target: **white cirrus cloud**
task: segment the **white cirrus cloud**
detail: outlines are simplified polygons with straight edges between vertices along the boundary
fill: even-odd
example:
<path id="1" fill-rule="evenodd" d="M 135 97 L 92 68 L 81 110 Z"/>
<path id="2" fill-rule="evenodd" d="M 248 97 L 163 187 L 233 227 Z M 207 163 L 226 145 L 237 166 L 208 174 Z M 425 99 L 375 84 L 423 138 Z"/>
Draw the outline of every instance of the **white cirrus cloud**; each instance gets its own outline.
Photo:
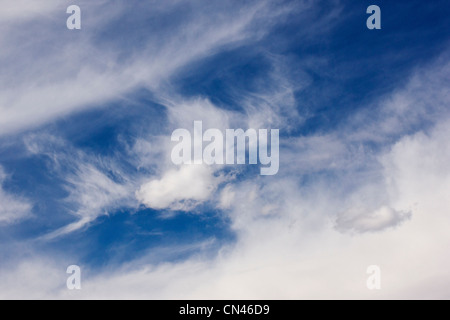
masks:
<path id="1" fill-rule="evenodd" d="M 2 167 L 0 167 L 0 225 L 7 225 L 15 223 L 20 221 L 31 216 L 32 204 L 27 200 L 20 196 L 17 196 L 4 191 L 2 185 L 7 176 L 4 171 Z"/>
<path id="2" fill-rule="evenodd" d="M 220 12 L 199 1 L 185 3 L 178 1 L 155 2 L 131 6 L 125 1 L 119 1 L 112 6 L 106 1 L 82 1 L 78 3 L 84 13 L 89 10 L 93 15 L 83 15 L 82 30 L 69 32 L 64 23 L 67 16 L 64 6 L 54 0 L 43 4 L 32 3 L 22 7 L 18 5 L 7 5 L 5 11 L 0 12 L 0 26 L 8 31 L 1 34 L 0 46 L 5 49 L 0 54 L 2 69 L 0 76 L 0 135 L 12 134 L 39 127 L 59 117 L 92 108 L 99 108 L 112 101 L 143 87 L 155 90 L 183 66 L 215 53 L 218 49 L 228 46 L 244 44 L 244 40 L 263 34 L 268 26 L 261 27 L 260 18 L 284 13 L 271 9 L 270 2 L 262 1 L 247 4 L 241 8 L 222 2 Z M 161 24 L 155 32 L 145 32 L 145 39 L 139 39 L 140 47 L 129 46 L 125 40 L 133 35 L 120 34 L 120 17 L 133 14 L 145 21 L 164 18 L 168 21 L 177 21 L 180 10 L 184 12 L 183 23 Z M 119 36 L 104 40 L 102 33 L 115 28 Z M 40 30 L 30 37 L 29 30 Z M 51 12 L 53 17 L 44 19 Z"/>
<path id="3" fill-rule="evenodd" d="M 63 183 L 63 188 L 70 194 L 62 200 L 68 209 L 67 213 L 76 217 L 76 221 L 51 232 L 43 237 L 47 239 L 52 239 L 79 230 L 95 220 L 100 216 L 107 215 L 123 207 L 132 208 L 137 206 L 133 193 L 135 186 L 133 177 L 125 174 L 115 160 L 109 158 L 86 153 L 74 147 L 68 141 L 45 133 L 33 134 L 25 136 L 24 143 L 29 153 L 33 155 L 45 155 L 50 162 L 49 169 L 59 176 Z"/>

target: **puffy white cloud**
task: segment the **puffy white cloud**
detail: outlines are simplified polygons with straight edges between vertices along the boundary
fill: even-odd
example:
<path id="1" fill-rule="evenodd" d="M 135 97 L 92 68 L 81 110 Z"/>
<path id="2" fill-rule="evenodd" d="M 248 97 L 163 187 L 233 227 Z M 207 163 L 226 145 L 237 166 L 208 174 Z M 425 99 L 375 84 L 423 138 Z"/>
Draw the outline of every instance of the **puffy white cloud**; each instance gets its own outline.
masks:
<path id="1" fill-rule="evenodd" d="M 159 179 L 152 180 L 142 185 L 140 189 L 136 192 L 136 196 L 139 201 L 149 208 L 158 209 L 166 209 L 187 211 L 192 209 L 197 205 L 207 200 L 224 179 L 222 176 L 215 176 L 212 168 L 205 165 L 184 165 L 177 169 L 169 170 Z"/>
<path id="2" fill-rule="evenodd" d="M 170 142 L 170 131 L 166 137 L 148 137 L 148 141 L 139 138 L 133 149 L 140 159 L 152 154 L 151 164 L 144 160 L 140 161 L 147 165 L 153 166 L 158 174 L 142 185 L 136 193 L 137 200 L 149 208 L 188 211 L 207 200 L 213 200 L 215 191 L 222 182 L 232 179 L 232 175 L 226 177 L 221 173 L 222 165 L 209 166 L 205 165 L 185 165 L 177 167 L 173 165 L 170 156 L 174 143 Z M 198 99 L 186 100 L 173 98 L 164 100 L 168 110 L 169 127 L 173 129 L 182 128 L 192 132 L 194 128 L 194 121 L 202 120 L 204 130 L 211 128 L 217 128 L 222 131 L 231 127 L 231 123 L 239 122 L 237 112 L 221 110 L 206 99 Z"/>

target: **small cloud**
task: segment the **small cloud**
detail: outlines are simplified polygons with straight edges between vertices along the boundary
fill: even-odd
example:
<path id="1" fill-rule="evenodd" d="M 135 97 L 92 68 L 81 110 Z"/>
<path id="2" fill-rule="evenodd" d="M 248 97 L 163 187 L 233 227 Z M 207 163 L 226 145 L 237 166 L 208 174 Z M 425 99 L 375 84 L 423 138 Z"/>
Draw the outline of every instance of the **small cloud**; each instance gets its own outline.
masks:
<path id="1" fill-rule="evenodd" d="M 166 209 L 186 211 L 190 210 L 199 204 L 207 200 L 212 193 L 223 180 L 223 176 L 215 176 L 212 168 L 205 165 L 186 165 L 177 170 L 170 170 L 165 173 L 161 179 L 154 179 L 143 185 L 136 193 L 136 198 L 148 208 L 159 209 Z"/>
<path id="2" fill-rule="evenodd" d="M 384 206 L 368 214 L 363 212 L 365 211 L 360 208 L 353 208 L 347 211 L 340 213 L 337 218 L 335 228 L 342 233 L 361 233 L 382 231 L 389 228 L 398 226 L 405 221 L 410 219 L 412 215 L 410 211 L 398 211 L 386 206 Z"/>

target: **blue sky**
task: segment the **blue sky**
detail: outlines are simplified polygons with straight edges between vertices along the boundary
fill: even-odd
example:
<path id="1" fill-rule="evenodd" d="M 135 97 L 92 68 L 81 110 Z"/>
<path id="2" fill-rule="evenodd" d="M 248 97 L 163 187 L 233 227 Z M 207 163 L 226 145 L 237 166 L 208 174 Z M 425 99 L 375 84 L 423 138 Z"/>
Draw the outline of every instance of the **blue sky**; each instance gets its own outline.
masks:
<path id="1" fill-rule="evenodd" d="M 23 0 L 6 2 L 0 14 L 1 37 L 0 82 L 0 298 L 288 298 L 449 298 L 450 262 L 445 253 L 450 241 L 444 226 L 449 224 L 450 151 L 447 139 L 450 128 L 449 92 L 449 4 L 445 1 L 238 1 L 117 1 L 113 6 L 107 1 L 75 1 L 82 11 L 82 30 L 66 29 L 66 8 L 74 2 L 49 0 L 45 4 Z M 172 131 L 177 128 L 192 129 L 194 120 L 202 120 L 206 128 L 280 129 L 280 170 L 276 176 L 260 176 L 256 166 L 174 166 L 170 160 Z M 76 292 L 65 289 L 66 267 L 75 263 L 83 269 L 83 289 Z M 365 288 L 366 266 L 381 265 L 384 288 L 376 293 Z M 368 30 L 366 8 L 373 3 L 381 8 L 382 30 Z"/>

